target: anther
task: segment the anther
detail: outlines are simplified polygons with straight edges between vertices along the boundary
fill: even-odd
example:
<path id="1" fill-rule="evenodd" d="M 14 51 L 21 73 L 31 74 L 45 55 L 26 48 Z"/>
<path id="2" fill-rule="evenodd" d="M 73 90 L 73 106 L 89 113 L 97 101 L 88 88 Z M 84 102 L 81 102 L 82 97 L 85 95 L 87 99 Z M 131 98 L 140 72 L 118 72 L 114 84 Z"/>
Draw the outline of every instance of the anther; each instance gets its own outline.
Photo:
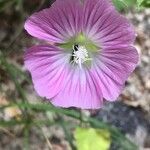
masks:
<path id="1" fill-rule="evenodd" d="M 73 48 L 73 52 L 71 58 L 71 62 L 78 64 L 81 69 L 82 69 L 82 63 L 84 63 L 84 62 L 92 59 L 88 57 L 88 52 L 85 47 L 85 46 L 74 45 Z"/>

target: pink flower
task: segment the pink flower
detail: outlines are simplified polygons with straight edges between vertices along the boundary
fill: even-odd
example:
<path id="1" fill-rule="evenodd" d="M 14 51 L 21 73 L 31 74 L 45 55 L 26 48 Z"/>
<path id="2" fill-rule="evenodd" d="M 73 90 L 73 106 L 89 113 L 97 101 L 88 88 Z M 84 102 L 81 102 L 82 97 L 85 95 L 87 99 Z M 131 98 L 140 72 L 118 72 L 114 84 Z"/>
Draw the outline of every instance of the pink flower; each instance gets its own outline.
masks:
<path id="1" fill-rule="evenodd" d="M 54 106 L 67 107 L 77 107 L 85 109 L 97 109 L 101 107 L 103 103 L 103 98 L 109 101 L 115 101 L 123 89 L 126 80 L 130 74 L 136 67 L 138 60 L 138 55 L 136 50 L 133 46 L 135 39 L 135 33 L 131 24 L 115 10 L 114 6 L 107 0 L 56 0 L 56 2 L 50 7 L 34 14 L 26 21 L 25 28 L 29 34 L 48 43 L 44 45 L 33 46 L 26 51 L 25 58 L 25 66 L 31 73 L 35 89 L 40 96 L 49 99 Z M 54 43 L 53 45 L 49 43 Z"/>

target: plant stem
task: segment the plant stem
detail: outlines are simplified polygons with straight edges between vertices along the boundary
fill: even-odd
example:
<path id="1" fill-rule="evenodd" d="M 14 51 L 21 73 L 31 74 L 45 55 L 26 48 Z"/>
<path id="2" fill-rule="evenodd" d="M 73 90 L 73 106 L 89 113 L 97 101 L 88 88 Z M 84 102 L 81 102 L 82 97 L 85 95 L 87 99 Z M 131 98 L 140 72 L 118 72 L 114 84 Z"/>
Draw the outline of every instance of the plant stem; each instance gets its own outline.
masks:
<path id="1" fill-rule="evenodd" d="M 118 142 L 118 143 L 124 147 L 124 150 L 137 150 L 138 148 L 131 142 L 119 131 L 116 128 L 112 127 L 106 123 L 103 122 L 90 117 L 83 116 L 83 120 L 82 118 L 83 123 L 90 123 L 91 126 L 95 128 L 107 129 L 111 133 L 113 140 Z M 38 111 L 49 111 L 61 114 L 74 118 L 78 120 L 80 120 L 80 113 L 74 110 L 70 110 L 64 109 L 53 107 L 53 106 L 49 104 L 50 105 L 44 104 L 39 104 L 23 103 L 16 103 L 18 104 L 14 104 L 12 105 L 16 105 L 22 108 L 26 108 Z"/>

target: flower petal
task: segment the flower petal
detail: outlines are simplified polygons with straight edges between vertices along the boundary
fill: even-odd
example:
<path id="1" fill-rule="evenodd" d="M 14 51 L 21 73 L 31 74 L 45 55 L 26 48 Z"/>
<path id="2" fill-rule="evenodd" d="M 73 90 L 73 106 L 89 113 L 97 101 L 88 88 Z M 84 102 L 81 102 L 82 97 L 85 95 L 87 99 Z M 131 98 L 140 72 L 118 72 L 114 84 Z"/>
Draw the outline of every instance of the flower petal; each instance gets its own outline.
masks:
<path id="1" fill-rule="evenodd" d="M 49 8 L 43 10 L 39 12 L 35 13 L 27 20 L 25 24 L 25 28 L 29 34 L 40 39 L 45 40 L 50 42 L 59 43 L 63 43 L 71 37 L 75 35 L 80 31 L 81 25 L 81 14 L 82 9 L 81 8 L 81 4 L 80 0 L 56 0 L 53 5 Z"/>
<path id="2" fill-rule="evenodd" d="M 78 68 L 79 69 L 72 70 L 69 75 L 66 79 L 66 84 L 65 84 L 63 89 L 58 95 L 54 97 L 52 101 L 51 101 L 54 105 L 62 107 L 76 107 L 84 109 L 97 109 L 101 107 L 103 102 L 102 99 L 102 95 L 98 85 L 94 80 L 90 74 L 87 70 L 82 70 Z"/>
<path id="3" fill-rule="evenodd" d="M 126 44 L 126 45 L 133 44 L 133 43 L 135 40 L 135 33 L 134 29 L 127 19 L 119 14 L 115 9 L 113 5 L 109 1 L 105 0 L 87 0 L 85 4 L 84 13 L 84 22 L 85 22 L 84 26 L 86 34 L 89 38 L 93 40 L 93 41 L 101 46 L 109 45 Z M 87 11 L 88 9 L 88 13 Z"/>
<path id="4" fill-rule="evenodd" d="M 83 17 L 83 30 L 85 30 L 85 32 L 89 32 L 94 24 L 98 22 L 96 21 L 100 20 L 98 19 L 103 16 L 105 10 L 110 9 L 111 9 L 112 5 L 110 5 L 110 3 L 106 0 L 84 0 Z"/>
<path id="5" fill-rule="evenodd" d="M 92 71 L 94 77 L 96 81 L 101 87 L 102 93 L 104 98 L 110 101 L 115 101 L 121 92 L 124 86 L 124 84 L 130 74 L 135 68 L 137 64 L 138 60 L 138 54 L 135 48 L 133 47 L 127 47 L 123 46 L 121 47 L 108 48 L 104 50 L 103 50 L 98 58 L 96 58 L 95 63 L 95 67 Z"/>
<path id="6" fill-rule="evenodd" d="M 53 46 L 45 46 L 39 45 L 41 46 L 35 46 L 27 50 L 26 54 L 25 55 L 25 66 L 31 73 L 34 86 L 37 92 L 41 97 L 45 97 L 49 99 L 55 96 L 61 90 L 64 83 L 66 77 L 68 73 L 67 72 L 67 65 L 69 60 L 69 56 L 63 52 L 62 54 L 62 49 L 58 49 L 57 47 Z"/>

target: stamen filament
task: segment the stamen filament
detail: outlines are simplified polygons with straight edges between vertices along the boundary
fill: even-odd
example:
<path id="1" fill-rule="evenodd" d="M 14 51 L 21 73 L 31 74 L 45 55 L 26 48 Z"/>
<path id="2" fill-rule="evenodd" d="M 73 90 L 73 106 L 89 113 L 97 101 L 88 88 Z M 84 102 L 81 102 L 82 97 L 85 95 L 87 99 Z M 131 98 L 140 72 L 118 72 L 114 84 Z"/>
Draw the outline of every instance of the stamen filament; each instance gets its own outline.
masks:
<path id="1" fill-rule="evenodd" d="M 93 60 L 90 58 L 89 59 L 88 52 L 85 47 L 86 46 L 82 46 L 74 45 L 73 48 L 73 54 L 72 55 L 74 58 L 73 62 L 79 65 L 80 69 L 82 69 L 82 64 L 87 61 L 89 60 Z"/>

